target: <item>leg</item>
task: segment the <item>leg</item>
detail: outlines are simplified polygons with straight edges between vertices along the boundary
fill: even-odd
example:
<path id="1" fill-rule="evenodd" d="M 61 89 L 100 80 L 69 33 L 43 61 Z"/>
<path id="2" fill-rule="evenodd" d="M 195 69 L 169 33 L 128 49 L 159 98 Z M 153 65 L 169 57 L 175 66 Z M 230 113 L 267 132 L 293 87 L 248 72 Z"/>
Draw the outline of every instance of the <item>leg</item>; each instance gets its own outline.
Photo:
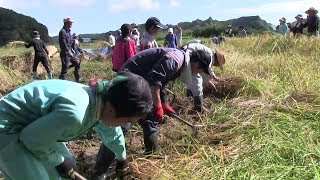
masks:
<path id="1" fill-rule="evenodd" d="M 36 56 L 34 58 L 33 69 L 32 67 L 33 73 L 33 79 L 36 80 L 37 78 L 37 67 L 40 61 L 40 57 Z"/>
<path id="2" fill-rule="evenodd" d="M 62 65 L 61 69 L 61 73 L 59 77 L 59 79 L 65 79 L 65 77 L 67 73 L 68 68 L 71 57 L 66 55 L 60 55 Z"/>
<path id="3" fill-rule="evenodd" d="M 49 66 L 49 62 L 46 56 L 44 56 L 43 58 L 42 56 L 41 62 L 42 64 L 45 68 L 47 72 L 48 78 L 48 79 L 52 79 L 52 75 L 51 70 Z"/>
<path id="4" fill-rule="evenodd" d="M 75 82 L 79 82 L 80 78 L 80 61 L 75 58 L 71 58 L 71 60 L 70 60 L 72 64 L 72 66 L 73 64 L 75 68 L 74 72 Z"/>
<path id="5" fill-rule="evenodd" d="M 139 120 L 139 124 L 141 125 L 143 129 L 144 139 L 145 150 L 145 154 L 150 154 L 155 151 L 158 147 L 157 140 L 157 124 L 154 119 L 154 111 L 152 111 L 152 112 L 148 114 L 146 118 L 144 119 Z"/>

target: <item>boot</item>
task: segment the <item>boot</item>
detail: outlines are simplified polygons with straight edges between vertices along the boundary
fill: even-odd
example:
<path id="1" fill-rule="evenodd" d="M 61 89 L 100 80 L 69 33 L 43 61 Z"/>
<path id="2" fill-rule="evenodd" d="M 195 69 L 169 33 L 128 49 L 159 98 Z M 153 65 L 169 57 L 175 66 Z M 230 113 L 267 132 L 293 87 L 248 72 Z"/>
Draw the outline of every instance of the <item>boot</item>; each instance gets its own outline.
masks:
<path id="1" fill-rule="evenodd" d="M 47 74 L 48 79 L 52 79 L 53 77 L 53 76 L 52 72 L 51 72 Z"/>
<path id="2" fill-rule="evenodd" d="M 144 141 L 145 149 L 145 153 L 143 154 L 147 155 L 151 154 L 156 150 L 158 149 L 157 138 L 157 132 L 154 133 L 148 136 L 146 135 L 144 135 Z"/>
<path id="3" fill-rule="evenodd" d="M 94 175 L 93 175 L 95 178 L 100 177 L 107 176 L 108 169 L 110 168 L 113 162 L 115 162 L 115 154 L 108 148 L 102 143 L 101 144 L 100 149 L 99 149 L 97 157 L 96 162 L 94 169 Z"/>
<path id="4" fill-rule="evenodd" d="M 201 112 L 203 107 L 203 96 L 194 96 L 194 110 L 198 112 Z"/>
<path id="5" fill-rule="evenodd" d="M 36 80 L 37 80 L 37 72 L 35 70 L 33 73 L 33 79 Z"/>
<path id="6" fill-rule="evenodd" d="M 193 96 L 192 91 L 189 89 L 187 89 L 186 96 L 189 97 Z"/>

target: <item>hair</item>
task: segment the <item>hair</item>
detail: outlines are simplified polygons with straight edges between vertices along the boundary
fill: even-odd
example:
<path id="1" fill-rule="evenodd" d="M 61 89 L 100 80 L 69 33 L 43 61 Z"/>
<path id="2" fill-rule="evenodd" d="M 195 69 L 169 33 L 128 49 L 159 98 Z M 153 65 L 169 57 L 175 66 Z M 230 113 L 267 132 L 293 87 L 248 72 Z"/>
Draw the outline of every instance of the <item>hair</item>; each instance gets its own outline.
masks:
<path id="1" fill-rule="evenodd" d="M 141 77 L 132 73 L 128 72 L 119 72 L 115 79 L 111 81 L 110 86 L 104 86 L 108 89 L 103 89 L 102 98 L 104 106 L 108 101 L 116 110 L 116 117 L 122 117 L 144 116 L 151 111 L 153 105 L 151 91 L 148 82 Z M 125 78 L 130 78 L 125 80 L 114 80 L 118 77 L 121 76 Z"/>

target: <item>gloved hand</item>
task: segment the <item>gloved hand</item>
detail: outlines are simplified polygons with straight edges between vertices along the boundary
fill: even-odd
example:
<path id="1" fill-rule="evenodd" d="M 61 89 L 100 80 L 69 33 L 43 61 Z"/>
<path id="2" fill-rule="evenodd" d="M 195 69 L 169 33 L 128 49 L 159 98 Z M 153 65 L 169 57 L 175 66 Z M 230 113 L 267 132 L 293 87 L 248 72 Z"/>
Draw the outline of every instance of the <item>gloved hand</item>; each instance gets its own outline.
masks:
<path id="1" fill-rule="evenodd" d="M 72 57 L 74 56 L 74 55 L 71 50 L 69 52 L 68 50 L 68 55 Z"/>
<path id="2" fill-rule="evenodd" d="M 161 104 L 158 104 L 154 106 L 155 116 L 156 120 L 160 123 L 163 123 L 164 117 L 164 111 Z"/>
<path id="3" fill-rule="evenodd" d="M 56 166 L 56 169 L 61 177 L 67 178 L 71 178 L 72 177 L 74 172 L 75 172 L 76 166 L 73 160 L 69 158 L 65 158 L 63 163 L 59 164 L 61 165 Z"/>
<path id="4" fill-rule="evenodd" d="M 129 163 L 127 159 L 123 159 L 125 160 L 118 160 L 116 166 L 116 172 L 120 179 L 122 179 L 127 175 L 129 174 Z"/>
<path id="5" fill-rule="evenodd" d="M 177 113 L 176 112 L 171 106 L 167 104 L 168 105 L 163 104 L 162 107 L 165 113 L 169 115 L 173 114 Z"/>

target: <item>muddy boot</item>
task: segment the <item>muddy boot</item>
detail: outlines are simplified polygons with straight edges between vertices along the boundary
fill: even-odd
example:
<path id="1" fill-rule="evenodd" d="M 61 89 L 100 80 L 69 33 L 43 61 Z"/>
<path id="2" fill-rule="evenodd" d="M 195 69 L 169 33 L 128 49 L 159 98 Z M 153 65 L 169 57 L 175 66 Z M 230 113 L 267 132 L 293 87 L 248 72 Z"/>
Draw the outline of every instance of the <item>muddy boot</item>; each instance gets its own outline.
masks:
<path id="1" fill-rule="evenodd" d="M 96 165 L 95 163 L 93 178 L 91 179 L 98 179 L 104 177 L 108 177 L 108 173 L 107 173 L 112 164 L 115 162 L 115 154 L 108 148 L 102 143 L 99 150 L 96 161 Z"/>
<path id="2" fill-rule="evenodd" d="M 203 107 L 203 96 L 194 96 L 194 108 L 193 109 L 198 112 L 201 112 Z"/>
<path id="3" fill-rule="evenodd" d="M 146 155 L 150 155 L 151 154 L 156 150 L 158 149 L 157 138 L 157 132 L 154 133 L 148 136 L 144 136 L 144 140 L 145 150 L 144 154 Z"/>
<path id="4" fill-rule="evenodd" d="M 51 72 L 47 74 L 48 79 L 52 79 L 53 77 L 53 76 L 52 72 Z"/>
<path id="5" fill-rule="evenodd" d="M 37 80 L 37 72 L 35 70 L 33 73 L 33 79 L 36 80 Z"/>

